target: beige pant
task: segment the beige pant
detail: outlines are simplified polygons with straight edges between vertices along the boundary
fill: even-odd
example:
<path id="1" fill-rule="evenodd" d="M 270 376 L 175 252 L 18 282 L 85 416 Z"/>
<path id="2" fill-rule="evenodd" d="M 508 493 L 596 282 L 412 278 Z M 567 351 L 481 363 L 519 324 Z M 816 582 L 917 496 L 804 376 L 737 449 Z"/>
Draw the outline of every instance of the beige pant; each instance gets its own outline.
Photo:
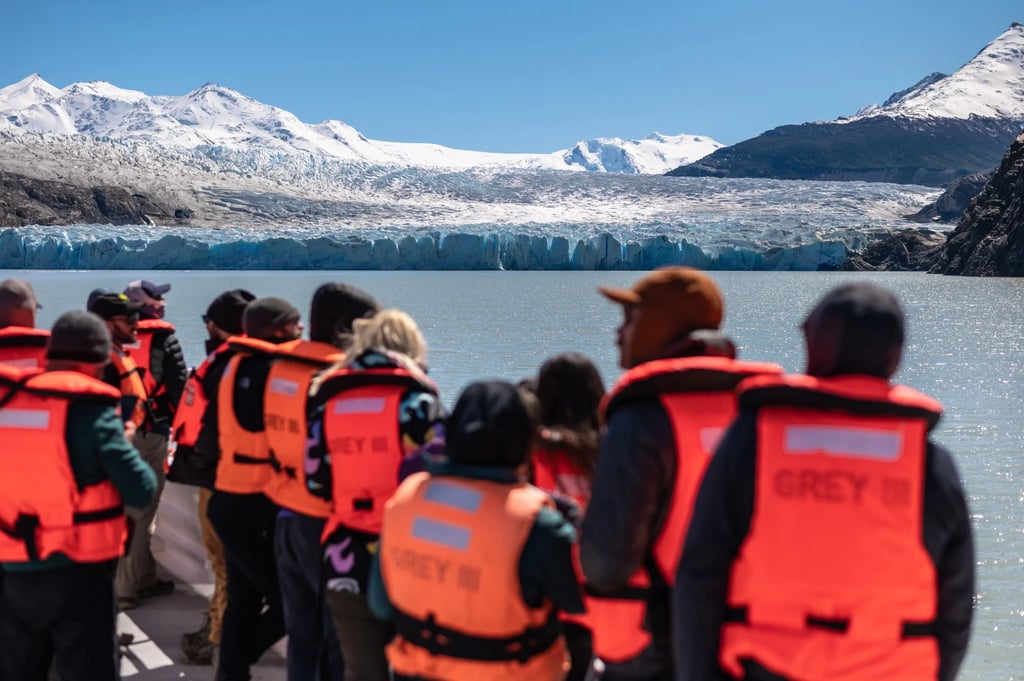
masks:
<path id="1" fill-rule="evenodd" d="M 134 443 L 142 458 L 155 472 L 157 479 L 157 489 L 152 501 L 144 507 L 126 507 L 126 514 L 133 524 L 134 528 L 124 556 L 118 561 L 115 583 L 118 598 L 137 599 L 140 588 L 151 586 L 157 579 L 156 564 L 151 548 L 151 539 L 155 531 L 157 510 L 165 483 L 165 463 L 167 456 L 167 436 L 141 432 L 136 434 Z"/>
<path id="2" fill-rule="evenodd" d="M 198 513 L 203 544 L 214 575 L 214 591 L 211 597 L 208 611 L 210 622 L 210 629 L 209 640 L 217 646 L 220 642 L 223 617 L 227 601 L 226 583 L 227 579 L 224 549 L 214 529 L 207 518 L 207 508 L 213 491 L 200 487 L 199 492 Z"/>

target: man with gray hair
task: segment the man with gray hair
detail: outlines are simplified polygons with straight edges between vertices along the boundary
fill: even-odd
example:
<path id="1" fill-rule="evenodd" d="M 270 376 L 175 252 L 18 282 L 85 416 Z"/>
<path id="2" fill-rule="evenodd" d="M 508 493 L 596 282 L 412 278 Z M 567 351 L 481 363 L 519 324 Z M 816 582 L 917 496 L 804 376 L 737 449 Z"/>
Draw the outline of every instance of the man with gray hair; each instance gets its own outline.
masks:
<path id="1" fill-rule="evenodd" d="M 43 366 L 45 347 L 49 332 L 43 329 L 35 329 L 36 311 L 41 308 L 30 284 L 22 279 L 8 278 L 0 282 L 0 363 L 23 368 L 39 367 Z"/>

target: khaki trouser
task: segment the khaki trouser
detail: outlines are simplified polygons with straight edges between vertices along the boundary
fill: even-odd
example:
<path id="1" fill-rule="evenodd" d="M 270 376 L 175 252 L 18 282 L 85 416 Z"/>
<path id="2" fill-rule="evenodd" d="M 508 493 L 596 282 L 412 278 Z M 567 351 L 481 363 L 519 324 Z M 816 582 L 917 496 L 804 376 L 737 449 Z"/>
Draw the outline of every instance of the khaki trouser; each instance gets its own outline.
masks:
<path id="1" fill-rule="evenodd" d="M 118 562 L 115 581 L 117 598 L 137 599 L 139 590 L 152 585 L 157 579 L 156 564 L 151 548 L 151 540 L 155 531 L 157 510 L 165 483 L 165 463 L 167 456 L 168 436 L 151 433 L 140 433 L 136 434 L 134 443 L 142 458 L 153 470 L 157 478 L 157 489 L 151 502 L 143 507 L 126 507 L 126 514 L 133 522 L 134 528 L 124 555 Z"/>
<path id="2" fill-rule="evenodd" d="M 209 640 L 216 645 L 220 644 L 223 617 L 227 601 L 226 583 L 227 579 L 227 570 L 224 549 L 214 529 L 207 518 L 207 509 L 213 491 L 200 487 L 199 492 L 198 513 L 203 544 L 214 575 L 214 591 L 211 597 L 208 611 L 210 622 Z"/>

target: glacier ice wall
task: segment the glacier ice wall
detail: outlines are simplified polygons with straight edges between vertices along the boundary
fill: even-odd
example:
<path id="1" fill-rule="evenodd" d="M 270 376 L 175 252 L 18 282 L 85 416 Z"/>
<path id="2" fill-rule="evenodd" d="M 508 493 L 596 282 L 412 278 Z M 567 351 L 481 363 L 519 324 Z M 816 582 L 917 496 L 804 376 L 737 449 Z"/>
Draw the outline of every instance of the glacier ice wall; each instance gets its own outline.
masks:
<path id="1" fill-rule="evenodd" d="M 839 239 L 765 248 L 737 245 L 719 245 L 706 249 L 665 233 L 635 238 L 603 232 L 578 237 L 548 236 L 510 231 L 461 231 L 410 234 L 328 233 L 284 236 L 255 232 L 227 235 L 204 231 L 188 234 L 163 234 L 146 227 L 129 228 L 97 225 L 68 228 L 32 227 L 0 231 L 0 269 L 161 269 L 296 270 L 644 270 L 666 265 L 687 265 L 704 269 L 735 270 L 812 270 L 836 268 L 849 258 L 848 244 Z"/>

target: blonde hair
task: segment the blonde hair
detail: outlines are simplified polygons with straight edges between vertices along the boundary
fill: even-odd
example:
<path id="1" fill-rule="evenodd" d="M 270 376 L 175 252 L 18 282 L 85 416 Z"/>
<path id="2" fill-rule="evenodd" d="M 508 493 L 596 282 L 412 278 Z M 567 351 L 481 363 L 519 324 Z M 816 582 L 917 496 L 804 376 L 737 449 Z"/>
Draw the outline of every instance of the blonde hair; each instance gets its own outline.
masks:
<path id="1" fill-rule="evenodd" d="M 354 319 L 352 333 L 353 337 L 351 346 L 346 354 L 351 358 L 356 358 L 367 350 L 388 351 L 404 354 L 422 367 L 426 367 L 427 347 L 424 337 L 415 321 L 406 313 L 397 309 L 386 309 L 369 318 Z"/>

